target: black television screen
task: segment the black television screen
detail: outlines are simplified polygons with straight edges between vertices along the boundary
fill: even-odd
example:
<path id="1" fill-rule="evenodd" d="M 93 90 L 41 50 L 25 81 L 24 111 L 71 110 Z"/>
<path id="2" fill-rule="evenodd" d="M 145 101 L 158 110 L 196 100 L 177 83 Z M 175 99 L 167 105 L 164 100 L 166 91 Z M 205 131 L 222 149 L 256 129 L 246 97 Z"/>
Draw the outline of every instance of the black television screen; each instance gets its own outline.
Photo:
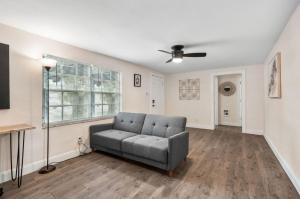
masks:
<path id="1" fill-rule="evenodd" d="M 9 79 L 9 46 L 5 44 L 1 44 L 0 42 L 0 109 L 9 109 L 10 107 L 10 98 Z"/>

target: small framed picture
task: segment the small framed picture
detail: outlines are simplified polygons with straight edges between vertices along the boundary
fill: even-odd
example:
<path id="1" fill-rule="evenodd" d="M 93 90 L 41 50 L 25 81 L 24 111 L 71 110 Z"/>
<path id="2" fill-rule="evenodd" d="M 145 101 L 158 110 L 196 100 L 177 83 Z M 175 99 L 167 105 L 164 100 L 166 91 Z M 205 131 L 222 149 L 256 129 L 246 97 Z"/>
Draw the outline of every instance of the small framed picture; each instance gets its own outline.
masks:
<path id="1" fill-rule="evenodd" d="M 277 53 L 273 59 L 272 60 L 269 66 L 269 77 L 268 94 L 269 98 L 281 98 L 281 53 Z"/>
<path id="2" fill-rule="evenodd" d="M 134 87 L 141 87 L 141 75 L 139 74 L 134 74 Z"/>

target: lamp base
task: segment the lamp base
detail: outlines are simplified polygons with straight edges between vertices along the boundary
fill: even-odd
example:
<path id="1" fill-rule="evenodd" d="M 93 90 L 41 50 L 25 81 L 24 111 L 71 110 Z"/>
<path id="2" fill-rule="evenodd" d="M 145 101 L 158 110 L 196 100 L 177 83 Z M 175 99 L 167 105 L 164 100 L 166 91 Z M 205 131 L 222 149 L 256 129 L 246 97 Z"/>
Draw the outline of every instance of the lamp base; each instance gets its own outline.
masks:
<path id="1" fill-rule="evenodd" d="M 0 188 L 0 198 L 3 194 L 3 188 Z"/>
<path id="2" fill-rule="evenodd" d="M 50 165 L 42 167 L 39 171 L 39 174 L 46 174 L 51 172 L 55 170 L 57 168 L 53 165 Z"/>

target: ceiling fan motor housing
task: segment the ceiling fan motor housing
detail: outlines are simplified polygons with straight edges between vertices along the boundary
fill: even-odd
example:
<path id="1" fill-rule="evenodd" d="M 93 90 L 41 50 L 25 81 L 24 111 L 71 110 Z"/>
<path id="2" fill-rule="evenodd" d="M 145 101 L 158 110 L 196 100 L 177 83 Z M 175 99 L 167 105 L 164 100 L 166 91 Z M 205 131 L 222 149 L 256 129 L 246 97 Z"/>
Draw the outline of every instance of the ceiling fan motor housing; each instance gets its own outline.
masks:
<path id="1" fill-rule="evenodd" d="M 184 51 L 183 53 L 182 49 L 185 47 L 182 45 L 174 45 L 176 46 L 172 46 L 172 51 L 173 49 L 172 56 L 174 58 L 183 58 Z"/>

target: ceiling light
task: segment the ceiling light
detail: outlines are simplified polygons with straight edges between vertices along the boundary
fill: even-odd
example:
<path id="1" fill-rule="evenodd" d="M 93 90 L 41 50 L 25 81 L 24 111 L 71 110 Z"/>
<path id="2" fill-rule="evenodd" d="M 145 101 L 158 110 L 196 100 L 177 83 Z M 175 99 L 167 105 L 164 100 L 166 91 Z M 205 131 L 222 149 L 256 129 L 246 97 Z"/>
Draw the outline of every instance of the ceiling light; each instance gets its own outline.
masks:
<path id="1" fill-rule="evenodd" d="M 181 63 L 183 59 L 181 58 L 174 58 L 173 57 L 172 62 L 177 63 Z"/>

